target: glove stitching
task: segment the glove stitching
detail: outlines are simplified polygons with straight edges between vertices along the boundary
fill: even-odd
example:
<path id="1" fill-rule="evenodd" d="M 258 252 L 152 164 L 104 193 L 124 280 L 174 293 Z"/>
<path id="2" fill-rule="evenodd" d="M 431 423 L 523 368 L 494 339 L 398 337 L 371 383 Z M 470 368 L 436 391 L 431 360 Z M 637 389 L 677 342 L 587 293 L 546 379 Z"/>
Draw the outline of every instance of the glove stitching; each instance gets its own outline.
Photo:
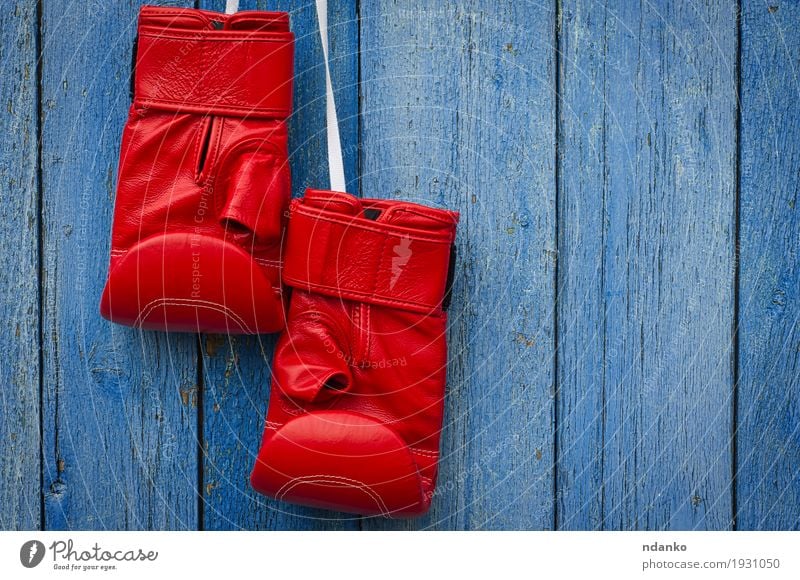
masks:
<path id="1" fill-rule="evenodd" d="M 343 290 L 338 287 L 334 287 L 319 283 L 295 279 L 284 274 L 284 282 L 289 285 L 293 285 L 312 292 L 315 288 L 329 291 L 335 295 L 350 299 L 357 301 L 371 300 L 385 306 L 407 307 L 416 307 L 413 311 L 433 314 L 440 311 L 438 304 L 431 304 L 420 300 L 416 301 L 391 298 L 382 295 L 372 294 L 355 290 Z"/>
<path id="2" fill-rule="evenodd" d="M 429 457 L 433 457 L 434 458 L 438 456 L 438 452 L 431 451 L 422 449 L 409 447 L 410 451 L 413 453 Z"/>
<path id="3" fill-rule="evenodd" d="M 444 225 L 451 226 L 453 225 L 453 221 L 445 219 L 436 213 L 432 212 L 428 213 L 423 211 L 417 210 L 416 208 L 404 207 L 398 207 L 394 210 L 396 214 L 397 213 L 407 213 L 425 218 L 430 219 L 436 220 Z"/>
<path id="4" fill-rule="evenodd" d="M 390 236 L 384 236 L 380 252 L 378 256 L 377 267 L 373 268 L 374 275 L 373 278 L 372 291 L 369 295 L 373 297 L 379 296 L 377 289 L 379 278 L 379 274 L 384 271 L 383 269 L 383 264 L 387 256 L 386 253 L 386 246 Z"/>
<path id="5" fill-rule="evenodd" d="M 233 105 L 215 104 L 203 102 L 199 103 L 187 103 L 187 99 L 170 99 L 161 97 L 157 98 L 136 98 L 136 106 L 141 107 L 157 108 L 158 104 L 175 105 L 179 105 L 181 110 L 188 112 L 213 113 L 217 111 L 231 113 L 236 113 L 243 117 L 252 117 L 259 113 L 266 113 L 284 117 L 288 116 L 288 110 L 262 107 L 258 107 L 246 104 L 242 105 Z"/>
<path id="6" fill-rule="evenodd" d="M 351 231 L 354 229 L 374 232 L 386 237 L 391 236 L 398 239 L 404 236 L 416 241 L 427 242 L 448 246 L 452 244 L 453 238 L 451 234 L 440 238 L 434 238 L 421 235 L 418 231 L 412 228 L 398 227 L 404 231 L 397 233 L 393 229 L 384 229 L 372 227 L 354 220 L 347 222 L 322 213 L 319 214 L 306 210 L 303 206 L 297 205 L 295 211 L 305 217 L 320 221 L 325 221 L 338 224 L 346 227 Z"/>
<path id="7" fill-rule="evenodd" d="M 371 332 L 371 304 L 365 304 L 366 320 L 366 343 L 364 357 L 362 358 L 369 359 L 371 352 L 372 351 L 371 346 L 372 333 Z"/>
<path id="8" fill-rule="evenodd" d="M 265 265 L 270 265 L 277 266 L 279 267 L 283 265 L 283 261 L 281 260 L 272 260 L 265 258 L 254 257 L 253 259 L 258 263 Z"/>
<path id="9" fill-rule="evenodd" d="M 142 37 L 160 40 L 164 39 L 169 40 L 203 42 L 234 41 L 238 43 L 261 43 L 285 45 L 294 45 L 294 39 L 286 37 L 292 33 L 288 32 L 259 32 L 258 35 L 272 35 L 272 38 L 253 38 L 253 31 L 248 31 L 246 35 L 240 33 L 230 32 L 226 33 L 218 31 L 193 31 L 182 35 L 179 31 L 172 31 L 169 33 L 159 32 L 157 26 L 155 31 L 151 32 L 145 31 L 150 26 L 145 26 L 143 32 L 140 28 L 140 37 Z M 267 56 L 272 56 L 278 51 L 272 51 Z M 264 59 L 246 59 L 260 62 Z"/>
<path id="10" fill-rule="evenodd" d="M 198 308 L 205 308 L 219 312 L 232 319 L 243 329 L 248 333 L 254 334 L 247 324 L 233 310 L 222 304 L 216 302 L 192 299 L 177 299 L 159 298 L 151 301 L 141 309 L 139 315 L 133 323 L 133 327 L 139 327 L 143 324 L 145 319 L 150 316 L 154 310 L 160 306 L 194 306 Z"/>
<path id="11" fill-rule="evenodd" d="M 349 484 L 353 487 L 359 488 L 375 501 L 382 514 L 388 514 L 390 511 L 383 500 L 379 493 L 375 491 L 372 487 L 360 481 L 346 477 L 329 474 L 316 474 L 297 477 L 293 478 L 282 486 L 275 494 L 276 498 L 282 499 L 295 487 L 304 483 L 327 483 L 338 484 L 341 488 L 343 483 Z"/>
<path id="12" fill-rule="evenodd" d="M 202 173 L 202 168 L 200 168 L 200 145 L 203 140 L 205 133 L 208 129 L 208 124 L 211 122 L 209 118 L 205 118 L 198 124 L 194 141 L 193 162 L 193 166 L 197 169 L 195 173 L 195 181 L 199 183 L 199 178 Z"/>
<path id="13" fill-rule="evenodd" d="M 353 354 L 354 358 L 362 356 L 362 344 L 361 335 L 363 332 L 362 328 L 361 305 L 357 303 L 347 305 L 351 321 L 350 329 L 351 331 L 350 335 L 351 343 L 355 346 Z"/>

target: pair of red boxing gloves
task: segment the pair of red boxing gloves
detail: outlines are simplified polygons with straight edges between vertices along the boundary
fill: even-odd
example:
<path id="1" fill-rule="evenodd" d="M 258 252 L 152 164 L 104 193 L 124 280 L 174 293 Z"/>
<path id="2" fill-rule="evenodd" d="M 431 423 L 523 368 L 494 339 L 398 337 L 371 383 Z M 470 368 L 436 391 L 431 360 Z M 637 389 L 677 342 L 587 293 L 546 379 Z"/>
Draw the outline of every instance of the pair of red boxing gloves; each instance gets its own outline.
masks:
<path id="1" fill-rule="evenodd" d="M 251 480 L 255 490 L 281 500 L 368 515 L 413 516 L 428 510 L 435 485 L 442 422 L 447 356 L 445 307 L 458 213 L 406 202 L 357 198 L 345 193 L 309 189 L 303 198 L 291 200 L 286 121 L 292 112 L 293 40 L 286 12 L 241 12 L 230 16 L 202 10 L 146 7 L 140 11 L 131 108 L 122 139 L 109 272 L 100 307 L 103 316 L 114 322 L 154 330 L 251 334 L 283 331 L 276 348 L 267 422 Z"/>

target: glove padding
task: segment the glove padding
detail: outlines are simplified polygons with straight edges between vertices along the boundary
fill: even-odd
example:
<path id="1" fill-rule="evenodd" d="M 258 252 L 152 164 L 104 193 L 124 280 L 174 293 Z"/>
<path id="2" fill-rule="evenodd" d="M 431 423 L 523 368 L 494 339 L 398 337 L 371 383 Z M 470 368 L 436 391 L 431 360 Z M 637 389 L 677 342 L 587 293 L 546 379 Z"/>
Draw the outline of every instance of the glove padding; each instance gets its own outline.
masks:
<path id="1" fill-rule="evenodd" d="M 250 482 L 258 492 L 291 502 L 367 515 L 412 516 L 427 512 L 435 486 L 446 376 L 446 314 L 443 309 L 458 213 L 403 202 L 359 199 L 344 193 L 309 190 L 303 199 L 292 201 L 288 226 L 283 279 L 293 289 L 286 330 L 278 342 L 273 367 L 273 380 L 265 431 Z"/>
<path id="2" fill-rule="evenodd" d="M 262 333 L 280 331 L 285 321 L 280 280 L 280 248 L 284 217 L 290 195 L 286 118 L 292 113 L 293 37 L 286 12 L 243 12 L 230 16 L 202 10 L 144 6 L 139 15 L 133 101 L 122 140 L 109 272 L 100 307 L 102 315 L 113 322 L 149 329 L 176 331 L 240 333 Z"/>

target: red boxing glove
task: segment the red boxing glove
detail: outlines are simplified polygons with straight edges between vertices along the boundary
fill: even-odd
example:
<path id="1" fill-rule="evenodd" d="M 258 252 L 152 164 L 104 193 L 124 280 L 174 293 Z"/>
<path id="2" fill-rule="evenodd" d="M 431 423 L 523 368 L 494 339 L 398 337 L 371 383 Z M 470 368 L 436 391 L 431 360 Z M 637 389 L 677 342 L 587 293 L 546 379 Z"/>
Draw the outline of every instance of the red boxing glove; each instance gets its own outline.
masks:
<path id="1" fill-rule="evenodd" d="M 446 375 L 446 315 L 441 304 L 446 294 L 458 213 L 405 202 L 359 199 L 344 193 L 309 190 L 303 199 L 292 201 L 285 250 L 284 283 L 293 288 L 286 332 L 279 338 L 273 366 L 273 381 L 265 432 L 250 482 L 257 491 L 276 498 L 302 504 L 369 515 L 412 516 L 428 511 L 435 484 Z"/>
<path id="2" fill-rule="evenodd" d="M 109 272 L 100 307 L 103 316 L 114 322 L 149 329 L 202 332 L 265 333 L 280 330 L 285 322 L 280 282 L 280 238 L 290 194 L 286 118 L 292 113 L 293 41 L 286 12 L 241 12 L 232 16 L 201 10 L 144 6 L 139 15 L 133 102 L 122 140 Z"/>

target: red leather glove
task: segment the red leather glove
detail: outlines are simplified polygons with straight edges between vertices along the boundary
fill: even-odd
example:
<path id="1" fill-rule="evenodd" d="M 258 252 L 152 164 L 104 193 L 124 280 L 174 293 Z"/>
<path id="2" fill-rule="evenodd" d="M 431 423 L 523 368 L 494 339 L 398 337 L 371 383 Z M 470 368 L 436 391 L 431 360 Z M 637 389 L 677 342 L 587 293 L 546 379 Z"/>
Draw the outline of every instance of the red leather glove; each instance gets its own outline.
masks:
<path id="1" fill-rule="evenodd" d="M 292 200 L 285 252 L 284 282 L 293 288 L 287 326 L 277 345 L 273 368 L 273 383 L 262 445 L 251 478 L 253 488 L 266 495 L 297 503 L 369 515 L 413 516 L 427 511 L 435 485 L 446 375 L 446 314 L 441 306 L 446 293 L 458 213 L 403 202 L 361 199 L 342 193 L 309 189 L 303 199 Z"/>
<path id="2" fill-rule="evenodd" d="M 145 6 L 140 10 L 134 80 L 134 97 L 122 140 L 109 274 L 100 305 L 102 315 L 114 322 L 148 329 L 237 333 L 265 333 L 280 330 L 285 322 L 280 282 L 280 243 L 284 214 L 290 195 L 286 118 L 292 113 L 293 37 L 286 12 L 242 12 L 229 16 L 209 11 Z"/>

